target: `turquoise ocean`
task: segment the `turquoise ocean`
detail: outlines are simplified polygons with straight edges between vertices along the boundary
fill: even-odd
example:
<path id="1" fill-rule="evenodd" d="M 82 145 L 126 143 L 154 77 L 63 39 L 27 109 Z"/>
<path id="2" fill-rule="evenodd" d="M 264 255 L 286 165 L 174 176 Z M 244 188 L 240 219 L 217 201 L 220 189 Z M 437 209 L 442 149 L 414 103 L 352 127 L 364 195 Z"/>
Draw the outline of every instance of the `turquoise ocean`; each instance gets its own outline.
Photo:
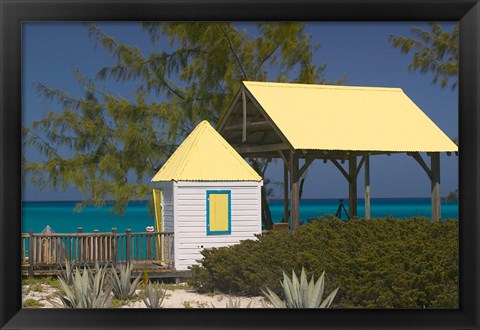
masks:
<path id="1" fill-rule="evenodd" d="M 88 207 L 79 212 L 74 212 L 75 202 L 69 201 L 61 201 L 57 202 L 22 202 L 22 232 L 26 233 L 30 230 L 40 233 L 47 224 L 57 233 L 76 233 L 78 227 L 82 227 L 83 232 L 93 232 L 96 228 L 101 232 L 111 231 L 113 227 L 117 228 L 118 232 L 124 232 L 128 227 L 134 232 L 144 232 L 147 226 L 153 226 L 154 222 L 153 217 L 149 212 L 146 202 L 133 202 L 129 204 L 123 216 L 112 214 L 108 205 L 100 208 Z M 414 216 L 430 217 L 431 211 L 431 198 L 380 198 L 371 200 L 371 217 L 385 217 L 392 216 L 398 218 L 406 218 Z M 339 199 L 305 199 L 301 201 L 300 216 L 302 222 L 329 214 L 336 214 L 339 204 Z M 446 203 L 442 201 L 442 219 L 458 219 L 458 206 L 457 202 Z M 283 216 L 283 200 L 273 200 L 269 203 L 274 222 L 280 222 Z M 358 199 L 358 217 L 364 217 L 364 199 Z M 343 203 L 348 211 L 348 199 Z M 345 214 L 342 210 L 341 219 L 346 220 Z"/>

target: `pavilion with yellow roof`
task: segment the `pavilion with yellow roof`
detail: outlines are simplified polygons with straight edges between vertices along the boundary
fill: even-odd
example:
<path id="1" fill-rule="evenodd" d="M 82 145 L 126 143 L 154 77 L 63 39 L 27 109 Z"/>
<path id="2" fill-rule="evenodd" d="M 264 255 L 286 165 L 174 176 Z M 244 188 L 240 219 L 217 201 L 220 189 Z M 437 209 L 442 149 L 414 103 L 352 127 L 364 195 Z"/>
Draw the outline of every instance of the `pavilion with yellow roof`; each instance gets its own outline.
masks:
<path id="1" fill-rule="evenodd" d="M 431 185 L 432 201 L 432 220 L 437 221 L 441 218 L 440 175 L 440 153 L 445 152 L 448 156 L 453 152 L 458 153 L 458 146 L 433 122 L 424 113 L 400 88 L 338 86 L 244 81 L 229 107 L 224 113 L 216 129 L 234 149 L 244 157 L 275 158 L 284 159 L 284 219 L 290 219 L 290 225 L 293 229 L 299 226 L 299 190 L 300 182 L 312 162 L 317 159 L 334 164 L 347 180 L 349 195 L 349 218 L 357 216 L 357 177 L 363 165 L 365 178 L 365 218 L 370 218 L 370 156 L 387 155 L 394 153 L 406 153 L 417 161 L 426 174 Z M 345 169 L 342 164 L 348 162 Z M 426 153 L 426 158 L 419 153 Z"/>

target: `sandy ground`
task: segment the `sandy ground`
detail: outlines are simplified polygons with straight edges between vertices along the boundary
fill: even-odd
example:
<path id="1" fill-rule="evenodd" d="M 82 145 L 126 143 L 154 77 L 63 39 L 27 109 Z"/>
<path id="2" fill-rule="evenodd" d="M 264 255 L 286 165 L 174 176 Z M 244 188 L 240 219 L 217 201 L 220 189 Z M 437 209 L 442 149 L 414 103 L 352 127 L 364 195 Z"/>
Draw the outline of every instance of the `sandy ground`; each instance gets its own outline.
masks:
<path id="1" fill-rule="evenodd" d="M 241 297 L 222 294 L 200 294 L 193 291 L 180 284 L 172 290 L 167 290 L 165 298 L 162 307 L 165 308 L 225 308 L 229 298 L 235 301 L 240 300 L 241 307 L 246 307 L 251 301 L 250 308 L 262 308 L 263 297 Z M 47 285 L 42 284 L 42 291 L 35 291 L 29 290 L 29 286 L 22 286 L 22 303 L 29 298 L 33 299 L 44 305 L 40 308 L 56 308 L 48 300 L 53 301 L 61 305 L 60 299 L 56 295 L 56 289 Z M 127 305 L 122 306 L 122 308 L 147 308 L 141 299 L 140 301 L 132 301 Z"/>

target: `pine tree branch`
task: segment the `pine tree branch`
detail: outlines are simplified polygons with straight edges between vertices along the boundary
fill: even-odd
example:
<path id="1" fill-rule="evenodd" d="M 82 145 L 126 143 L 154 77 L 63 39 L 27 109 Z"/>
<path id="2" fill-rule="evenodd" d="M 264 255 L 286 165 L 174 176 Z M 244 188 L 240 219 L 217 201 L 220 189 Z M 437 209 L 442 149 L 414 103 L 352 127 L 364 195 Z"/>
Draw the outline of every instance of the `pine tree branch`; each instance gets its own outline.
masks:
<path id="1" fill-rule="evenodd" d="M 235 58 L 237 63 L 239 66 L 241 70 L 245 80 L 249 80 L 245 70 L 242 65 L 241 62 L 234 49 L 230 39 L 227 33 L 223 27 L 222 28 L 222 23 L 218 23 L 219 28 L 221 29 L 229 45 L 231 52 Z"/>

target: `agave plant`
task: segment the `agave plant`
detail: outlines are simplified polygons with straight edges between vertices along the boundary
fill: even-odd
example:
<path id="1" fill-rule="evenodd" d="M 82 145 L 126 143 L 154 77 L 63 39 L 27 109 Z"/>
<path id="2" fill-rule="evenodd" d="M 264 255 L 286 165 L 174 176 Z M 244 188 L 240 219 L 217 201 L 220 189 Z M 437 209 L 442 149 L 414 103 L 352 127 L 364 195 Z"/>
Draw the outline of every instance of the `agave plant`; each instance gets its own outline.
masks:
<path id="1" fill-rule="evenodd" d="M 157 283 L 152 284 L 150 281 L 144 290 L 140 293 L 140 296 L 147 308 L 160 308 L 162 305 L 166 294 L 166 290 L 163 290 L 161 284 Z"/>
<path id="2" fill-rule="evenodd" d="M 283 289 L 285 300 L 280 299 L 274 292 L 267 288 L 267 292 L 261 290 L 265 296 L 275 308 L 329 308 L 339 289 L 339 287 L 334 290 L 329 296 L 322 301 L 324 290 L 324 277 L 325 273 L 323 272 L 319 279 L 315 282 L 313 274 L 309 283 L 307 279 L 303 266 L 301 274 L 300 281 L 294 271 L 292 271 L 292 280 L 283 271 L 283 282 L 281 282 Z"/>
<path id="3" fill-rule="evenodd" d="M 60 269 L 59 276 L 63 281 L 69 285 L 73 285 L 73 277 L 74 271 L 73 273 L 74 267 L 74 262 L 70 260 L 66 259 L 65 260 L 64 265 L 60 264 Z"/>
<path id="4" fill-rule="evenodd" d="M 226 308 L 242 308 L 241 305 L 241 301 L 240 299 L 234 300 L 230 298 L 229 299 L 226 303 Z M 243 308 L 250 308 L 251 306 L 252 301 L 251 301 Z"/>
<path id="5" fill-rule="evenodd" d="M 112 272 L 113 290 L 114 296 L 118 299 L 124 300 L 129 299 L 134 295 L 142 274 L 139 274 L 137 278 L 132 282 L 131 281 L 132 265 L 130 264 L 125 265 L 120 265 L 119 273 L 120 277 L 117 273 L 116 269 L 112 265 Z"/>
<path id="6" fill-rule="evenodd" d="M 77 266 L 75 269 L 72 276 L 72 284 L 70 285 L 59 275 L 58 280 L 65 295 L 58 295 L 64 307 L 69 308 L 103 308 L 108 307 L 112 287 L 108 283 L 108 270 L 106 266 L 104 267 L 98 267 L 95 273 L 85 266 L 82 273 Z"/>

